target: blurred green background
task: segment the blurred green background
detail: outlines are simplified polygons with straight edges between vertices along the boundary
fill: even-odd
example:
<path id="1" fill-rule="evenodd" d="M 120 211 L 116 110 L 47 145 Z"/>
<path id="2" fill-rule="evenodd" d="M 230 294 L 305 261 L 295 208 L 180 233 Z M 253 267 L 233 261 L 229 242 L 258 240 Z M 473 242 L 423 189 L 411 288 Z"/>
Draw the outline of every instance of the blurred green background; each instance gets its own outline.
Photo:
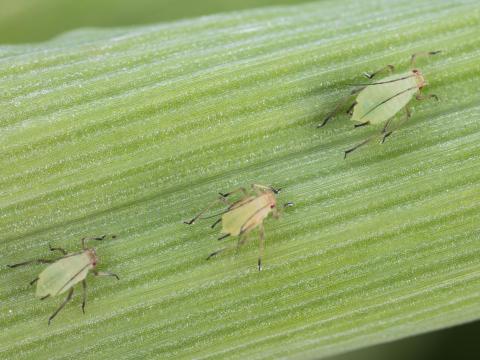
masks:
<path id="1" fill-rule="evenodd" d="M 44 41 L 70 30 L 87 27 L 119 27 L 162 22 L 223 12 L 274 5 L 286 5 L 312 1 L 310 0 L 0 0 L 0 44 L 12 44 Z M 363 359 L 373 360 L 379 359 L 477 359 L 480 352 L 480 346 L 477 339 L 480 332 L 480 322 L 465 325 L 361 350 L 332 358 L 336 360 Z"/>
<path id="2" fill-rule="evenodd" d="M 155 23 L 216 13 L 264 6 L 292 4 L 306 2 L 310 0 L 0 0 L 0 43 L 4 44 L 25 43 L 46 40 L 66 31 L 84 27 L 114 27 Z"/>
<path id="3" fill-rule="evenodd" d="M 329 358 L 327 360 L 440 360 L 444 359 L 461 360 L 471 360 L 479 358 L 480 350 L 480 344 L 477 337 L 480 333 L 480 322 L 475 322 L 466 324 L 429 333 L 358 350 Z"/>

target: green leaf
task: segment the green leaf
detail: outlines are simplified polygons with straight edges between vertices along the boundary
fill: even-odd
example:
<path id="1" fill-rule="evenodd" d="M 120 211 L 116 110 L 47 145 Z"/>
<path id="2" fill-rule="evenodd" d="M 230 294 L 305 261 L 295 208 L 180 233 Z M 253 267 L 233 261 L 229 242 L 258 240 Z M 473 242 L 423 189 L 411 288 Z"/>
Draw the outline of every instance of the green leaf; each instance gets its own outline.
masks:
<path id="1" fill-rule="evenodd" d="M 350 0 L 246 11 L 142 28 L 78 31 L 41 45 L 2 47 L 0 51 L 0 209 L 1 265 L 52 255 L 47 244 L 78 250 L 80 237 L 116 233 L 117 239 L 95 244 L 100 258 L 99 270 L 118 272 L 120 280 L 90 277 L 86 314 L 81 313 L 81 286 L 70 303 L 48 327 L 47 318 L 63 300 L 60 296 L 39 302 L 29 284 L 45 266 L 0 269 L 0 354 L 2 358 L 279 358 L 317 358 L 477 319 L 480 313 L 480 191 L 480 132 L 478 92 L 480 85 L 480 12 L 476 1 L 372 1 Z M 393 63 L 399 72 L 408 68 L 409 57 L 413 52 L 440 49 L 443 53 L 417 62 L 429 82 L 424 92 L 437 94 L 440 101 L 412 102 L 413 118 L 382 145 L 370 143 L 343 161 L 343 151 L 381 129 L 370 127 L 355 129 L 345 114 L 337 117 L 321 130 L 315 127 L 351 88 L 345 84 L 365 81 L 360 74 Z M 279 202 L 293 201 L 295 206 L 286 210 L 280 220 L 269 219 L 265 224 L 267 246 L 262 273 L 256 269 L 257 242 L 207 261 L 207 254 L 236 239 L 216 240 L 218 232 L 202 221 L 190 227 L 182 223 L 212 201 L 217 193 L 255 182 L 283 187 Z"/>
<path id="2" fill-rule="evenodd" d="M 291 4 L 308 2 L 309 0 L 177 0 L 100 0 L 86 0 L 76 1 L 54 0 L 0 0 L 0 43 L 9 43 L 28 42 L 46 40 L 65 31 L 82 27 L 100 26 L 105 27 L 135 25 L 158 22 L 236 10 L 272 5 Z"/>

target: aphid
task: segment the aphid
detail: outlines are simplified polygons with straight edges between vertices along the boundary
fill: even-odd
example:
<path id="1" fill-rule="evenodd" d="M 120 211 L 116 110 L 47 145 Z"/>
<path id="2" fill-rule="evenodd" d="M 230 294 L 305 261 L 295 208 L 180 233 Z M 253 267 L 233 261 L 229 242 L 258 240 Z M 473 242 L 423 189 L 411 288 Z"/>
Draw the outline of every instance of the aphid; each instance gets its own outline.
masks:
<path id="1" fill-rule="evenodd" d="M 359 88 L 354 89 L 346 99 L 338 104 L 336 108 L 329 114 L 318 127 L 322 127 L 342 109 L 350 100 L 353 95 L 357 95 L 355 102 L 348 108 L 347 113 L 351 116 L 351 120 L 357 122 L 354 126 L 355 128 L 372 124 L 383 124 L 381 132 L 381 143 L 384 143 L 387 138 L 410 118 L 411 114 L 408 108 L 408 104 L 415 94 L 416 100 L 424 100 L 430 98 L 439 99 L 436 95 L 432 94 L 425 96 L 420 92 L 427 83 L 420 70 L 414 67 L 417 56 L 426 56 L 438 54 L 441 51 L 431 51 L 429 52 L 416 53 L 411 56 L 411 70 L 404 73 L 390 76 L 369 84 L 356 84 Z M 351 152 L 368 143 L 377 136 L 373 136 L 345 151 L 344 158 Z M 394 116 L 403 108 L 405 108 L 406 116 L 404 120 L 399 122 L 397 125 L 393 124 Z M 367 78 L 371 79 L 380 72 L 387 70 L 394 71 L 394 65 L 387 65 L 387 66 L 373 73 L 363 73 Z"/>
<path id="2" fill-rule="evenodd" d="M 104 235 L 99 237 L 85 238 L 81 239 L 82 251 L 73 253 L 69 253 L 62 248 L 49 246 L 51 251 L 59 251 L 64 255 L 57 260 L 43 259 L 37 259 L 11 265 L 7 266 L 12 268 L 33 263 L 42 264 L 51 264 L 42 271 L 37 278 L 30 282 L 30 285 L 37 283 L 36 294 L 41 300 L 61 294 L 68 291 L 66 299 L 49 318 L 48 323 L 50 325 L 51 320 L 59 313 L 66 304 L 72 298 L 74 287 L 77 283 L 82 282 L 83 293 L 82 310 L 85 314 L 86 296 L 86 277 L 90 270 L 96 276 L 115 276 L 119 281 L 119 277 L 114 273 L 98 271 L 95 269 L 98 263 L 98 258 L 94 248 L 86 248 L 86 240 L 104 240 L 108 236 Z M 113 234 L 112 238 L 117 237 Z"/>
<path id="3" fill-rule="evenodd" d="M 276 201 L 276 196 L 281 189 L 260 185 L 254 184 L 251 187 L 254 193 L 249 193 L 246 189 L 242 187 L 225 194 L 221 193 L 219 198 L 213 202 L 190 221 L 183 222 L 189 225 L 194 224 L 197 219 L 206 219 L 222 215 L 218 220 L 213 223 L 211 227 L 214 228 L 218 223 L 222 222 L 222 228 L 221 232 L 223 235 L 218 238 L 219 241 L 230 236 L 239 236 L 238 241 L 236 246 L 225 247 L 210 254 L 206 260 L 224 251 L 235 247 L 238 248 L 249 241 L 248 234 L 257 227 L 259 228 L 259 248 L 258 269 L 262 270 L 262 259 L 264 251 L 264 229 L 263 222 L 271 212 L 275 218 L 279 218 L 279 213 Z M 227 207 L 222 213 L 211 216 L 202 217 L 206 212 L 219 202 L 226 203 Z M 240 200 L 233 202 L 229 202 L 227 198 L 231 195 L 240 192 L 244 195 Z M 294 205 L 291 203 L 287 203 L 283 207 Z"/>

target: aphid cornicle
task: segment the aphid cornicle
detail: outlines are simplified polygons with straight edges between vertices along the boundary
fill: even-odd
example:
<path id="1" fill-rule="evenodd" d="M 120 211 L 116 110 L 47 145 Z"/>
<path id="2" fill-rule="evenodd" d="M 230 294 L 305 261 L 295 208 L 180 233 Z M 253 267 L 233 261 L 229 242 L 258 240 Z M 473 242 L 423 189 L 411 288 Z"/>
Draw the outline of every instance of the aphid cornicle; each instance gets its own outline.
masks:
<path id="1" fill-rule="evenodd" d="M 42 271 L 37 278 L 30 282 L 31 285 L 37 283 L 36 294 L 41 300 L 61 294 L 68 291 L 68 295 L 64 301 L 50 317 L 48 321 L 49 326 L 51 321 L 60 311 L 72 297 L 74 288 L 73 287 L 80 282 L 82 282 L 83 293 L 82 310 L 85 314 L 86 296 L 86 277 L 91 270 L 95 276 L 113 276 L 119 279 L 116 274 L 108 272 L 97 271 L 98 258 L 95 249 L 86 247 L 86 240 L 103 240 L 108 237 L 105 235 L 99 237 L 81 238 L 82 247 L 82 251 L 73 253 L 69 253 L 62 248 L 49 246 L 51 251 L 59 251 L 64 255 L 57 260 L 45 259 L 37 259 L 11 265 L 7 266 L 11 268 L 35 263 L 40 264 L 51 264 Z M 112 238 L 117 237 L 113 235 Z"/>
<path id="2" fill-rule="evenodd" d="M 222 228 L 221 233 L 224 234 L 217 239 L 220 240 L 230 236 L 239 236 L 237 245 L 223 248 L 212 253 L 207 258 L 207 260 L 216 255 L 226 250 L 239 247 L 249 241 L 248 236 L 251 231 L 257 227 L 259 228 L 259 248 L 258 269 L 262 270 L 262 260 L 264 249 L 264 232 L 263 221 L 271 212 L 275 218 L 279 218 L 279 213 L 276 201 L 276 195 L 281 191 L 271 187 L 255 184 L 251 186 L 253 193 L 249 193 L 246 189 L 242 187 L 225 194 L 220 193 L 220 197 L 197 215 L 192 220 L 183 222 L 190 225 L 199 219 L 206 219 L 222 215 L 211 227 L 214 228 L 218 223 L 222 222 Z M 219 202 L 221 202 L 227 205 L 227 209 L 219 214 L 211 216 L 201 217 L 210 209 Z M 229 202 L 227 198 L 231 195 L 240 192 L 244 195 L 240 200 L 233 202 Z M 289 206 L 293 204 L 288 203 L 283 206 Z"/>
<path id="3" fill-rule="evenodd" d="M 441 51 L 431 51 L 429 52 L 416 53 L 411 56 L 411 63 L 412 69 L 407 72 L 390 76 L 369 84 L 355 84 L 361 87 L 352 90 L 347 99 L 339 103 L 335 109 L 330 113 L 326 117 L 318 127 L 322 127 L 342 109 L 353 95 L 357 95 L 355 102 L 348 108 L 347 113 L 351 115 L 351 120 L 357 122 L 355 128 L 367 125 L 383 124 L 381 132 L 381 143 L 404 123 L 409 119 L 411 115 L 407 105 L 415 94 L 417 100 L 422 100 L 430 98 L 439 99 L 436 95 L 432 94 L 425 96 L 420 92 L 427 83 L 421 71 L 414 67 L 417 56 L 426 56 L 438 54 Z M 404 120 L 395 125 L 394 122 L 394 116 L 404 107 L 407 114 Z M 377 136 L 372 136 L 353 147 L 345 151 L 344 157 L 346 157 L 349 153 L 366 144 Z M 387 65 L 387 66 L 373 73 L 363 73 L 367 78 L 371 79 L 377 74 L 382 71 L 387 70 L 394 71 L 394 65 Z"/>

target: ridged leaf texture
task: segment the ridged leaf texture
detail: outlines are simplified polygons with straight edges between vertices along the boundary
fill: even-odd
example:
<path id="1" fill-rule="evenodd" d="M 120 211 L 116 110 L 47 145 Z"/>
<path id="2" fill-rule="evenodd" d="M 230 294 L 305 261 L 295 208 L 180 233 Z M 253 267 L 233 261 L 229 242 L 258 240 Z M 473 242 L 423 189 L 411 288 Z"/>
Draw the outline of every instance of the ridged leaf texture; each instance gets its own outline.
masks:
<path id="1" fill-rule="evenodd" d="M 480 11 L 477 1 L 359 1 L 347 0 L 243 11 L 145 27 L 77 31 L 43 44 L 0 47 L 0 263 L 4 265 L 35 258 L 53 258 L 47 244 L 78 250 L 82 236 L 117 234 L 116 239 L 94 244 L 101 261 L 98 269 L 117 272 L 121 280 L 89 276 L 86 315 L 81 312 L 81 287 L 77 287 L 74 298 L 48 327 L 47 320 L 64 296 L 39 301 L 28 284 L 46 265 L 0 270 L 0 357 L 7 359 L 77 359 L 176 358 L 217 359 L 316 358 L 478 319 L 480 312 L 480 102 Z M 412 118 L 383 144 L 371 143 L 343 160 L 343 151 L 381 129 L 372 127 L 355 128 L 345 113 L 340 114 L 321 130 L 315 127 L 352 88 L 348 84 L 367 81 L 360 74 L 393 63 L 399 72 L 408 69 L 412 52 L 442 50 L 441 54 L 417 61 L 429 83 L 424 92 L 438 95 L 439 101 L 412 102 Z M 257 232 L 248 246 L 206 261 L 207 254 L 237 239 L 215 240 L 220 233 L 206 221 L 190 226 L 182 224 L 221 193 L 256 182 L 283 188 L 278 203 L 295 202 L 279 219 L 265 221 L 267 245 L 263 272 L 257 271 Z"/>

